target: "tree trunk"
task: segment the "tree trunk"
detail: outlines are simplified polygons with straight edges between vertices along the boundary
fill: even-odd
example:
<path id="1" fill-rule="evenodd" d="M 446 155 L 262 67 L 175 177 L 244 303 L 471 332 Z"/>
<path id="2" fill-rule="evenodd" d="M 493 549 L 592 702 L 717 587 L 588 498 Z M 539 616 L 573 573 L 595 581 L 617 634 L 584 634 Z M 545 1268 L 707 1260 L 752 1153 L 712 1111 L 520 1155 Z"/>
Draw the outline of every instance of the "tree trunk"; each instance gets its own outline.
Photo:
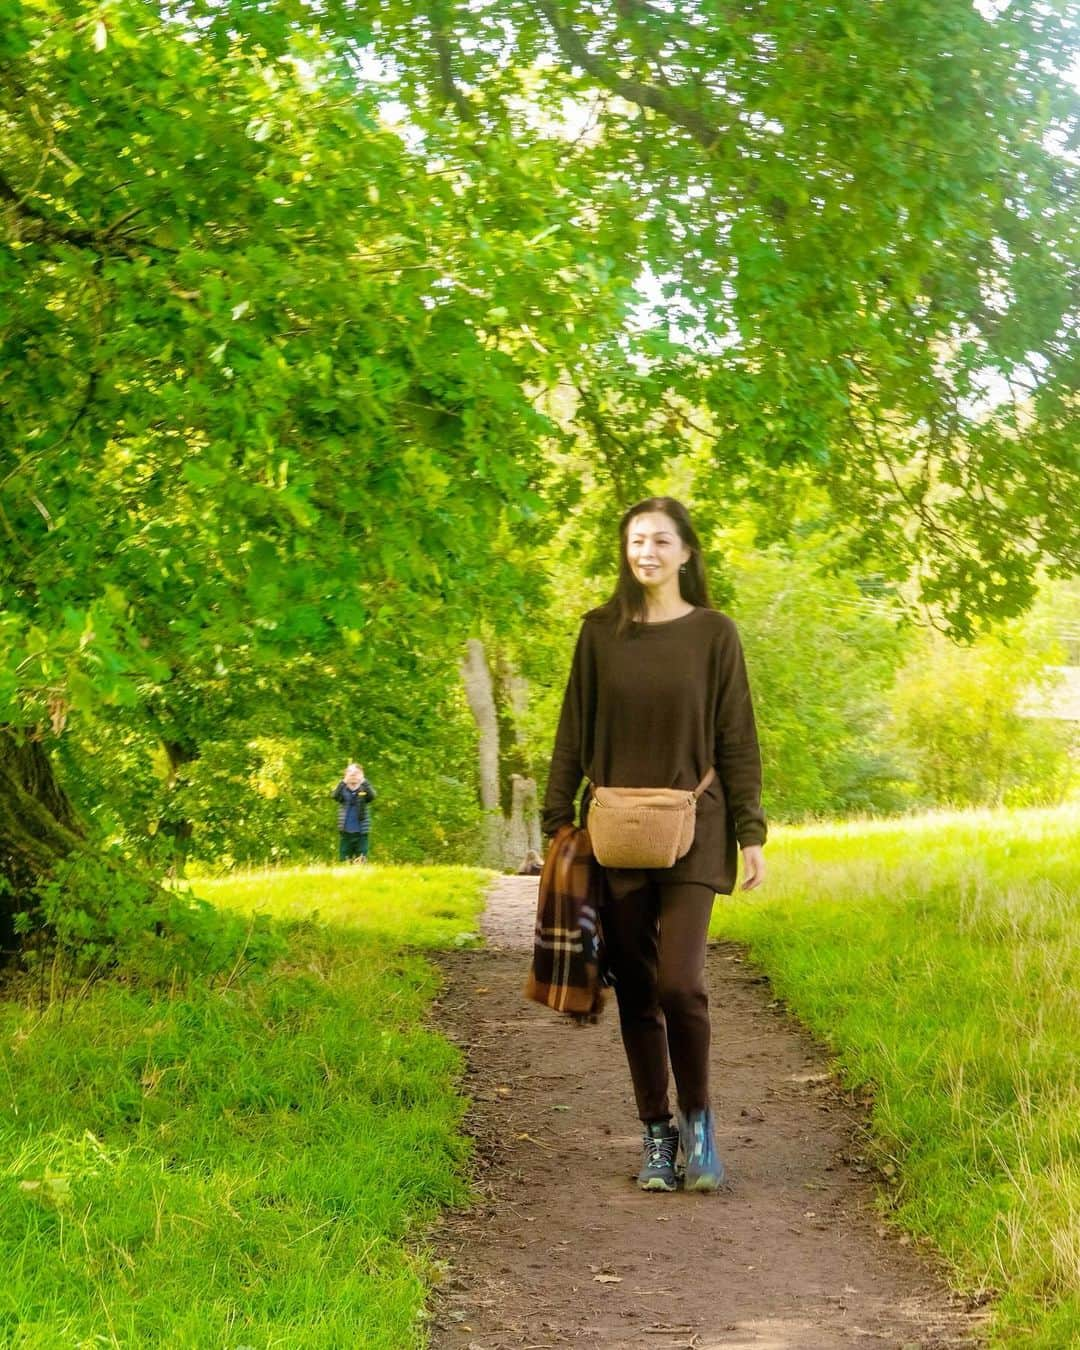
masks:
<path id="1" fill-rule="evenodd" d="M 520 867 L 529 849 L 539 846 L 533 844 L 530 825 L 537 815 L 537 793 L 535 780 L 515 773 L 511 778 L 512 790 L 511 812 L 506 835 L 506 859 L 509 866 Z"/>
<path id="2" fill-rule="evenodd" d="M 502 814 L 499 789 L 499 740 L 497 711 L 492 682 L 483 644 L 479 639 L 469 639 L 466 648 L 466 656 L 461 666 L 461 673 L 469 705 L 478 729 L 479 784 L 481 804 L 484 814 L 484 836 L 482 844 L 482 859 L 485 865 L 499 869 L 504 866 L 504 819 Z"/>
<path id="3" fill-rule="evenodd" d="M 167 757 L 169 768 L 169 776 L 166 783 L 166 790 L 171 794 L 175 788 L 180 769 L 199 758 L 198 747 L 172 739 L 162 738 L 161 745 Z M 192 823 L 185 818 L 171 819 L 166 815 L 160 815 L 157 826 L 158 835 L 172 840 L 181 869 L 193 831 Z"/>
<path id="4" fill-rule="evenodd" d="M 510 713 L 510 720 L 519 764 L 527 772 L 511 775 L 512 798 L 510 827 L 508 833 L 507 863 L 515 868 L 521 865 L 527 851 L 542 852 L 539 804 L 535 780 L 528 771 L 529 759 L 524 731 L 530 694 L 528 680 L 521 675 L 512 661 L 504 657 L 501 670 L 502 683 Z"/>
<path id="5" fill-rule="evenodd" d="M 529 782 L 532 787 L 532 795 L 526 811 L 527 840 L 529 850 L 543 854 L 543 843 L 541 827 L 541 815 L 535 779 L 529 778 Z"/>
<path id="6" fill-rule="evenodd" d="M 499 708 L 484 646 L 479 639 L 469 639 L 461 671 L 469 704 L 477 725 L 481 805 L 484 812 L 483 862 L 493 868 L 515 870 L 521 865 L 530 849 L 541 850 L 540 820 L 535 780 L 526 773 L 511 772 L 509 781 L 511 804 L 509 819 L 502 812 Z M 504 696 L 504 727 L 513 739 L 515 750 L 521 758 L 521 767 L 526 767 L 521 726 L 527 706 L 528 684 L 506 659 L 500 664 L 500 689 Z M 511 764 L 515 763 L 515 755 L 508 755 Z"/>
<path id="7" fill-rule="evenodd" d="M 33 888 L 48 876 L 52 869 L 81 843 L 83 833 L 41 742 L 16 728 L 0 727 L 0 952 L 5 960 L 19 947 L 15 926 L 16 916 L 31 907 Z"/>

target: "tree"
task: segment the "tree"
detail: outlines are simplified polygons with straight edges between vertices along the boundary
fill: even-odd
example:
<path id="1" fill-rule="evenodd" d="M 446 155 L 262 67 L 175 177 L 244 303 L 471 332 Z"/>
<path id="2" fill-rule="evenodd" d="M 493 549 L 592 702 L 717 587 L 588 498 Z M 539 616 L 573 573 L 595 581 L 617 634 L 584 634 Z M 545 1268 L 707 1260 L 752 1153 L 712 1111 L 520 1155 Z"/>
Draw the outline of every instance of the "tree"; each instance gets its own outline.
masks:
<path id="1" fill-rule="evenodd" d="M 235 673 L 234 691 L 263 679 L 270 699 L 307 655 L 369 671 L 395 644 L 465 631 L 481 597 L 494 608 L 515 603 L 529 583 L 504 563 L 497 541 L 527 527 L 540 507 L 535 442 L 547 426 L 526 392 L 550 366 L 569 312 L 612 245 L 610 229 L 575 228 L 572 240 L 549 231 L 556 147 L 488 179 L 438 165 L 380 122 L 378 86 L 359 87 L 340 51 L 280 25 L 253 6 L 232 38 L 173 21 L 157 6 L 131 1 L 107 12 L 24 3 L 5 28 L 0 57 L 0 107 L 6 150 L 0 187 L 5 233 L 0 344 L 2 390 L 0 700 L 0 760 L 13 767 L 37 759 L 29 780 L 5 771 L 4 788 L 32 792 L 43 812 L 60 798 L 41 747 L 70 720 L 115 705 L 159 721 L 163 739 L 197 756 L 199 727 L 216 714 L 206 695 Z M 10 808 L 0 845 L 5 907 L 26 903 L 29 882 L 69 845 L 66 834 L 15 828 L 26 813 Z M 560 304 L 547 304 L 546 279 L 557 271 L 576 278 Z M 501 326 L 528 318 L 532 343 L 503 343 Z M 601 325 L 619 314 L 607 293 L 588 302 Z"/>

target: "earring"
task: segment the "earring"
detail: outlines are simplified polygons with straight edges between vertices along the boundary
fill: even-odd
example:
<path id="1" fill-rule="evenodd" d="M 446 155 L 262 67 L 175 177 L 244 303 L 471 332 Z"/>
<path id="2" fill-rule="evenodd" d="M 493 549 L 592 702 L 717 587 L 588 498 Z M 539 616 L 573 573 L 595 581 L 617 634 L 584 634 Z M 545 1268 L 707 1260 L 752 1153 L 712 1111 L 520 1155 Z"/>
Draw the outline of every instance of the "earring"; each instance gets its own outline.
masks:
<path id="1" fill-rule="evenodd" d="M 679 568 L 680 575 L 686 575 L 686 563 L 682 563 Z"/>

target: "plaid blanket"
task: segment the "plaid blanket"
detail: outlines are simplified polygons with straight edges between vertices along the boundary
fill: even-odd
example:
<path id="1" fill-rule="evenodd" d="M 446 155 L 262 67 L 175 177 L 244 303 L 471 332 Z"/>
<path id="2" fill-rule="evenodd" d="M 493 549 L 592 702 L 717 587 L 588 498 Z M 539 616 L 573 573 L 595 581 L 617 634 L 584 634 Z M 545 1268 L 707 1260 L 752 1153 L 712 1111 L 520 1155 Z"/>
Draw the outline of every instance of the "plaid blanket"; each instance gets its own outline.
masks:
<path id="1" fill-rule="evenodd" d="M 540 879 L 533 958 L 525 989 L 525 997 L 580 1020 L 594 1021 L 606 1000 L 602 977 L 603 951 L 599 912 L 604 883 L 603 871 L 594 860 L 587 831 L 565 824 L 551 840 Z"/>

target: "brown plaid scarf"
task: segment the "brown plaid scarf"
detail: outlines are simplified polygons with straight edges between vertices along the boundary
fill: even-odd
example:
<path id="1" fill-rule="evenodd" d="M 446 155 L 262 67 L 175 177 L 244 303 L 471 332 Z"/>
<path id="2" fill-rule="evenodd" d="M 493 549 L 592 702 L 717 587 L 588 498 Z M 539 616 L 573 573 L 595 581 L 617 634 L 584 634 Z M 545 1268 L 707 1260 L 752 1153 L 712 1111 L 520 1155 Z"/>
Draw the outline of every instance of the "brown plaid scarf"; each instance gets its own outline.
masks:
<path id="1" fill-rule="evenodd" d="M 533 957 L 524 996 L 577 1019 L 591 1021 L 598 1015 L 606 998 L 601 975 L 603 961 L 599 911 L 604 882 L 603 871 L 595 861 L 587 832 L 568 824 L 559 829 L 549 845 L 540 880 Z"/>

